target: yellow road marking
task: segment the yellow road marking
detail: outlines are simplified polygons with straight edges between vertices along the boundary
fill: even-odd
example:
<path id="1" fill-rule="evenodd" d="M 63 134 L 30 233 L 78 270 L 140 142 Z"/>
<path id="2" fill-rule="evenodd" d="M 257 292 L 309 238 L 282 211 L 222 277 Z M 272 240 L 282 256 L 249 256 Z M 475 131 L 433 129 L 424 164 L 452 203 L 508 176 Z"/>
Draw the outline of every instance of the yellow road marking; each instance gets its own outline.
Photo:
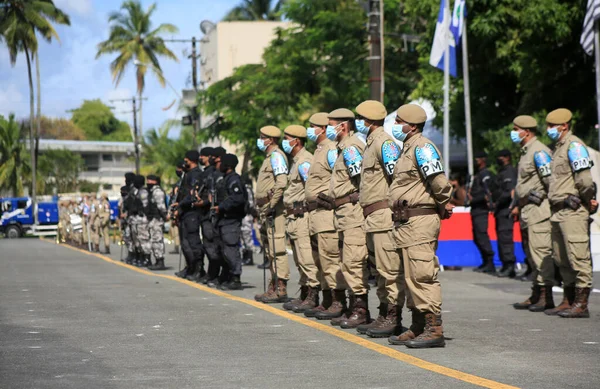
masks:
<path id="1" fill-rule="evenodd" d="M 159 274 L 118 261 L 97 253 L 93 253 L 64 244 L 59 245 L 88 255 L 96 257 L 113 264 L 124 267 L 142 274 L 172 280 L 220 297 L 252 306 L 256 308 L 321 331 L 389 357 L 403 362 L 413 366 L 485 388 L 494 389 L 519 389 L 517 387 L 497 382 L 453 369 L 438 365 L 368 340 L 364 338 L 346 332 L 288 312 L 256 301 L 240 297 L 214 289 L 174 276 Z M 56 242 L 43 238 L 39 239 L 52 243 Z"/>

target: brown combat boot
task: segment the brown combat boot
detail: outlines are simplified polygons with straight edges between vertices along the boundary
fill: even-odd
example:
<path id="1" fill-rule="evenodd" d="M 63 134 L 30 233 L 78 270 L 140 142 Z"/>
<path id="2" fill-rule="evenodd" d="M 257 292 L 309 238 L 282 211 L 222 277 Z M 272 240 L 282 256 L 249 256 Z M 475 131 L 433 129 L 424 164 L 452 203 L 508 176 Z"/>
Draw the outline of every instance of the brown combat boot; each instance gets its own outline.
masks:
<path id="1" fill-rule="evenodd" d="M 368 323 L 370 320 L 370 313 L 368 309 L 368 294 L 362 295 L 356 295 L 350 316 L 340 322 L 340 327 L 344 329 L 348 329 L 355 328 L 362 324 Z"/>
<path id="2" fill-rule="evenodd" d="M 340 326 L 342 321 L 345 320 L 350 317 L 353 308 L 355 303 L 356 299 L 355 295 L 349 295 L 348 298 L 348 304 L 346 309 L 344 309 L 341 316 L 331 319 L 330 324 L 332 326 Z"/>
<path id="3" fill-rule="evenodd" d="M 524 310 L 529 309 L 530 305 L 537 304 L 540 298 L 541 291 L 541 287 L 538 285 L 534 285 L 532 288 L 532 293 L 530 297 L 526 300 L 523 302 L 519 303 L 515 303 L 514 302 L 513 307 L 518 310 Z"/>
<path id="4" fill-rule="evenodd" d="M 423 333 L 411 340 L 406 341 L 405 345 L 409 348 L 422 348 L 445 347 L 441 315 L 436 315 L 430 312 L 425 312 L 425 327 Z"/>
<path id="5" fill-rule="evenodd" d="M 271 280 L 268 285 L 267 290 L 265 293 L 257 294 L 253 298 L 257 301 L 262 301 L 262 298 L 273 291 L 274 289 L 274 279 L 271 279 Z"/>
<path id="6" fill-rule="evenodd" d="M 560 305 L 552 309 L 545 310 L 544 313 L 547 315 L 556 316 L 560 312 L 564 310 L 570 309 L 575 299 L 575 286 L 563 286 L 563 299 Z"/>
<path id="7" fill-rule="evenodd" d="M 425 322 L 425 317 L 423 313 L 413 309 L 412 312 L 412 323 L 409 329 L 403 332 L 397 336 L 392 336 L 388 338 L 388 342 L 393 345 L 405 345 L 407 341 L 412 340 L 424 332 Z"/>
<path id="8" fill-rule="evenodd" d="M 266 304 L 270 304 L 281 303 L 286 302 L 288 298 L 287 293 L 287 280 L 277 279 L 277 288 L 272 291 L 264 296 L 261 301 Z"/>
<path id="9" fill-rule="evenodd" d="M 575 299 L 570 309 L 564 310 L 558 313 L 559 316 L 565 318 L 589 318 L 590 316 L 588 308 L 588 303 L 589 297 L 591 290 L 590 288 L 575 288 Z"/>
<path id="10" fill-rule="evenodd" d="M 373 326 L 377 326 L 386 319 L 387 313 L 387 309 L 388 305 L 383 303 L 379 303 L 381 304 L 378 307 L 379 313 L 377 319 L 368 323 L 363 324 L 358 326 L 356 329 L 359 334 L 366 334 L 369 329 L 375 327 Z"/>
<path id="11" fill-rule="evenodd" d="M 306 297 L 308 292 L 308 286 L 304 285 L 303 284 L 300 288 L 300 296 L 301 297 L 290 300 L 282 305 L 285 310 L 292 310 L 297 306 L 302 303 L 302 301 L 307 298 Z"/>
<path id="12" fill-rule="evenodd" d="M 317 307 L 319 304 L 319 287 L 313 288 L 308 288 L 307 296 L 305 298 L 302 302 L 294 307 L 293 310 L 296 313 L 302 313 L 310 309 Z"/>
<path id="13" fill-rule="evenodd" d="M 100 252 L 100 248 L 99 244 L 95 244 L 95 246 L 94 251 L 98 253 Z"/>
<path id="14" fill-rule="evenodd" d="M 554 301 L 553 300 L 552 285 L 549 285 L 540 287 L 540 297 L 537 303 L 533 304 L 529 306 L 529 312 L 544 312 L 545 310 L 552 309 L 555 307 Z"/>
<path id="15" fill-rule="evenodd" d="M 330 307 L 326 310 L 321 312 L 316 313 L 315 316 L 318 320 L 328 320 L 340 317 L 345 312 L 347 308 L 346 303 L 346 297 L 345 290 L 339 290 L 335 289 L 332 294 L 332 303 Z"/>
<path id="16" fill-rule="evenodd" d="M 325 311 L 331 306 L 332 302 L 332 293 L 330 289 L 322 290 L 323 298 L 321 302 L 317 307 L 304 311 L 305 318 L 306 317 L 315 317 L 315 316 L 318 312 L 322 312 Z"/>
<path id="17" fill-rule="evenodd" d="M 394 306 L 389 307 L 388 312 L 384 320 L 377 325 L 372 327 L 368 330 L 366 334 L 370 337 L 375 338 L 387 338 L 393 335 L 397 335 L 403 332 L 401 324 L 401 309 L 396 305 L 392 305 Z"/>

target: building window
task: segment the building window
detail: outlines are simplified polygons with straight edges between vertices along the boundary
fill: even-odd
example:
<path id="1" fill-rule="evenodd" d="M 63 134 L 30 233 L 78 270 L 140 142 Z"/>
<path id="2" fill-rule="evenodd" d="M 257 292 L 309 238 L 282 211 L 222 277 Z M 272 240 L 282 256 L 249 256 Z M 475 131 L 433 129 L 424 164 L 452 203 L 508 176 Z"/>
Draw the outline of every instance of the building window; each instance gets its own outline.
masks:
<path id="1" fill-rule="evenodd" d="M 27 207 L 27 201 L 25 200 L 18 200 L 17 203 L 17 208 L 20 209 L 26 209 Z"/>
<path id="2" fill-rule="evenodd" d="M 85 169 L 85 171 L 90 172 L 98 172 L 99 170 L 99 156 L 96 154 L 83 154 L 82 157 L 84 161 Z"/>
<path id="3" fill-rule="evenodd" d="M 111 154 L 102 154 L 102 161 L 105 162 L 113 162 L 113 155 Z"/>

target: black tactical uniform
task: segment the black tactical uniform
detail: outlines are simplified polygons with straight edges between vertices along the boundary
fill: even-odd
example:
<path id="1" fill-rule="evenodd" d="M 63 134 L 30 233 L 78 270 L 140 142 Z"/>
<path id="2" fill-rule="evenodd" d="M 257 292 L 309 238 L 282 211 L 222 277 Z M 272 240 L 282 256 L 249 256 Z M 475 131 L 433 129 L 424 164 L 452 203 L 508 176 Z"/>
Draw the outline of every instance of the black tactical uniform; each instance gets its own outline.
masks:
<path id="1" fill-rule="evenodd" d="M 210 198 L 216 194 L 216 182 L 222 177 L 221 173 L 217 171 L 215 166 L 211 164 L 204 169 L 203 176 L 203 190 L 200 196 L 204 205 L 201 209 L 201 224 L 203 240 L 206 253 L 209 262 L 208 265 L 207 282 L 215 281 L 218 277 L 221 266 L 221 259 L 219 255 L 218 242 L 216 242 L 216 227 L 213 223 L 214 217 L 211 217 L 211 202 Z"/>
<path id="2" fill-rule="evenodd" d="M 221 161 L 221 171 L 226 171 L 225 175 L 217 182 L 217 202 L 218 211 L 216 214 L 217 222 L 216 220 L 217 239 L 220 257 L 223 258 L 226 266 L 222 269 L 230 274 L 222 274 L 220 278 L 222 278 L 219 288 L 226 290 L 237 290 L 242 289 L 240 278 L 242 271 L 242 261 L 239 248 L 239 243 L 241 235 L 241 221 L 246 216 L 245 208 L 247 200 L 247 193 L 240 176 L 233 170 L 237 166 L 238 160 L 236 156 L 232 154 L 226 154 Z"/>
<path id="3" fill-rule="evenodd" d="M 197 166 L 186 172 L 183 184 L 180 190 L 181 194 L 182 200 L 179 204 L 181 247 L 185 257 L 186 263 L 186 269 L 178 275 L 184 278 L 188 276 L 196 278 L 204 276 L 204 265 L 202 261 L 204 253 L 204 249 L 199 235 L 200 229 L 200 209 L 193 207 L 197 197 L 192 192 L 201 184 L 202 172 Z M 186 152 L 186 158 L 191 161 L 197 161 L 199 157 L 198 152 L 194 150 Z"/>
<path id="4" fill-rule="evenodd" d="M 498 275 L 502 277 L 515 277 L 515 272 L 514 268 L 516 259 L 514 253 L 514 246 L 513 235 L 514 221 L 510 214 L 510 208 L 512 201 L 512 192 L 516 186 L 518 173 L 516 168 L 509 164 L 501 167 L 495 178 L 493 188 L 492 197 L 494 205 L 494 214 L 496 222 L 496 227 L 498 250 L 500 259 L 503 265 Z M 502 157 L 511 156 L 509 150 L 501 150 L 497 155 Z"/>
<path id="5" fill-rule="evenodd" d="M 471 198 L 470 202 L 473 239 L 479 251 L 482 258 L 482 264 L 474 270 L 489 273 L 495 273 L 494 263 L 493 265 L 494 252 L 492 248 L 488 233 L 488 215 L 491 210 L 486 197 L 491 201 L 491 187 L 493 183 L 493 176 L 485 166 L 477 172 L 470 190 Z M 484 153 L 476 155 L 476 158 L 486 158 Z"/>

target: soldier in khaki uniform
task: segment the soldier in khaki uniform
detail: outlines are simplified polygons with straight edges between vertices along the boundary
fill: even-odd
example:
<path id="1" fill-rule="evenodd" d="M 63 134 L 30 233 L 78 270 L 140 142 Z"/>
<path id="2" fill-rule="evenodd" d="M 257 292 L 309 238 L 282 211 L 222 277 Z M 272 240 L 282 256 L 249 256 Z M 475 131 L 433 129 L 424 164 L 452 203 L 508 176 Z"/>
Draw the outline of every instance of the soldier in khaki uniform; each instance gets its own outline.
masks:
<path id="1" fill-rule="evenodd" d="M 392 214 L 388 204 L 388 195 L 395 165 L 400 155 L 400 150 L 393 138 L 384 131 L 383 122 L 387 114 L 385 107 L 380 102 L 369 100 L 357 105 L 356 110 L 358 118 L 355 122 L 357 131 L 367 136 L 362 165 L 359 200 L 363 210 L 368 251 L 370 257 L 375 259 L 377 274 L 377 292 L 380 304 L 387 306 L 387 314 L 385 319 L 379 322 L 368 330 L 367 334 L 373 336 L 389 336 L 399 332 L 401 325 L 401 311 L 404 304 L 405 295 L 402 283 L 403 274 L 399 256 L 394 244 Z M 367 323 L 369 319 L 369 313 L 366 304 L 366 295 L 356 297 L 353 313 L 347 320 L 356 326 Z"/>
<path id="2" fill-rule="evenodd" d="M 67 231 L 68 222 L 68 218 L 67 201 L 62 200 L 58 202 L 59 218 L 58 232 L 57 241 L 59 243 L 65 243 L 67 239 L 68 229 Z"/>
<path id="3" fill-rule="evenodd" d="M 110 254 L 110 236 L 109 232 L 110 214 L 110 205 L 107 193 L 102 193 L 101 198 L 98 202 L 97 216 L 95 220 L 96 228 L 99 234 L 103 237 L 105 248 L 104 254 Z M 96 251 L 100 252 L 99 251 L 99 237 L 95 240 L 96 247 Z"/>
<path id="4" fill-rule="evenodd" d="M 356 296 L 367 296 L 369 288 L 367 264 L 368 256 L 365 233 L 363 211 L 358 201 L 363 158 L 365 143 L 356 133 L 354 113 L 348 109 L 341 108 L 333 111 L 328 115 L 329 123 L 327 130 L 327 135 L 329 139 L 337 140 L 337 146 L 338 154 L 334 164 L 329 190 L 330 201 L 333 209 L 335 226 L 338 233 L 342 249 L 341 258 L 341 271 L 352 302 Z M 346 322 L 346 315 L 331 321 L 331 325 L 340 325 L 346 328 L 355 324 Z M 366 322 L 359 325 L 357 330 L 362 333 L 367 332 L 362 327 L 370 325 Z"/>
<path id="5" fill-rule="evenodd" d="M 592 283 L 592 266 L 590 249 L 589 220 L 590 212 L 595 212 L 598 204 L 595 199 L 595 188 L 591 173 L 592 161 L 584 143 L 571 132 L 570 123 L 573 115 L 569 110 L 562 108 L 550 112 L 546 118 L 548 135 L 556 144 L 553 159 L 550 166 L 551 172 L 548 195 L 552 214 L 551 216 L 553 251 L 563 279 L 564 289 L 564 297 L 562 303 L 556 308 L 545 311 L 546 313 L 567 318 L 589 318 L 588 301 Z"/>
<path id="6" fill-rule="evenodd" d="M 551 150 L 536 138 L 537 124 L 536 120 L 531 116 L 524 115 L 514 118 L 511 139 L 522 146 L 522 154 L 518 166 L 518 178 L 515 193 L 517 205 L 510 213 L 514 216 L 520 215 L 521 230 L 526 230 L 528 249 L 528 257 L 533 269 L 533 283 L 531 296 L 522 303 L 513 304 L 515 309 L 528 309 L 532 312 L 541 312 L 545 310 L 554 308 L 552 289 L 554 282 L 554 263 L 552 257 L 552 251 L 550 213 L 550 206 L 547 198 L 550 176 Z"/>
<path id="7" fill-rule="evenodd" d="M 81 217 L 81 223 L 82 229 L 81 234 L 82 238 L 81 241 L 84 248 L 90 248 L 89 238 L 91 235 L 91 231 L 89 230 L 90 224 L 89 225 L 90 215 L 90 200 L 88 194 L 84 195 L 81 203 L 79 204 L 78 213 Z"/>
<path id="8" fill-rule="evenodd" d="M 440 218 L 450 218 L 454 206 L 450 204 L 452 187 L 444 173 L 443 165 L 439 151 L 432 142 L 420 133 L 427 118 L 425 111 L 417 104 L 402 105 L 397 111 L 396 123 L 391 130 L 395 138 L 404 142 L 404 148 L 394 170 L 394 179 L 389 192 L 389 204 L 394 212 L 395 231 L 394 235 L 399 255 L 403 263 L 405 274 L 407 305 L 412 311 L 412 326 L 399 336 L 389 337 L 389 343 L 414 348 L 445 347 L 442 323 L 441 310 L 442 299 L 440 283 L 438 279 L 439 261 L 436 255 L 441 222 Z"/>
<path id="9" fill-rule="evenodd" d="M 341 296 L 345 301 L 345 285 L 340 266 L 340 254 L 338 234 L 335 229 L 332 208 L 327 204 L 323 204 L 318 197 L 325 195 L 329 189 L 333 164 L 337 156 L 336 144 L 327 138 L 326 129 L 329 122 L 326 112 L 313 114 L 309 119 L 310 127 L 307 131 L 309 139 L 317 143 L 306 186 L 306 196 L 307 206 L 310 213 L 310 233 L 318 268 L 321 270 L 318 275 L 323 293 L 323 299 L 320 305 L 318 301 L 318 294 L 309 298 L 293 311 L 298 312 L 304 312 L 309 317 L 316 317 L 323 320 L 342 315 Z"/>
<path id="10" fill-rule="evenodd" d="M 284 191 L 287 185 L 288 164 L 286 156 L 278 147 L 278 143 L 281 136 L 281 130 L 274 126 L 266 126 L 260 129 L 260 137 L 257 141 L 257 148 L 266 153 L 266 157 L 259 171 L 257 182 L 256 201 L 263 228 L 261 235 L 262 244 L 267 250 L 268 257 L 271 262 L 270 269 L 272 278 L 271 278 L 267 292 L 263 294 L 256 295 L 254 299 L 267 303 L 287 302 L 287 282 L 289 278 L 289 267 L 286 249 L 284 207 L 282 199 Z"/>
<path id="11" fill-rule="evenodd" d="M 290 125 L 284 131 L 284 139 L 282 143 L 283 150 L 292 160 L 288 177 L 288 186 L 283 195 L 286 219 L 286 229 L 292 248 L 294 260 L 300 275 L 299 283 L 301 288 L 301 294 L 300 299 L 294 299 L 284 304 L 284 309 L 291 310 L 302 304 L 304 300 L 313 301 L 318 297 L 318 289 L 319 285 L 318 272 L 313 253 L 309 231 L 309 213 L 305 201 L 305 187 L 311 167 L 311 162 L 313 155 L 304 148 L 307 130 L 301 125 Z"/>

